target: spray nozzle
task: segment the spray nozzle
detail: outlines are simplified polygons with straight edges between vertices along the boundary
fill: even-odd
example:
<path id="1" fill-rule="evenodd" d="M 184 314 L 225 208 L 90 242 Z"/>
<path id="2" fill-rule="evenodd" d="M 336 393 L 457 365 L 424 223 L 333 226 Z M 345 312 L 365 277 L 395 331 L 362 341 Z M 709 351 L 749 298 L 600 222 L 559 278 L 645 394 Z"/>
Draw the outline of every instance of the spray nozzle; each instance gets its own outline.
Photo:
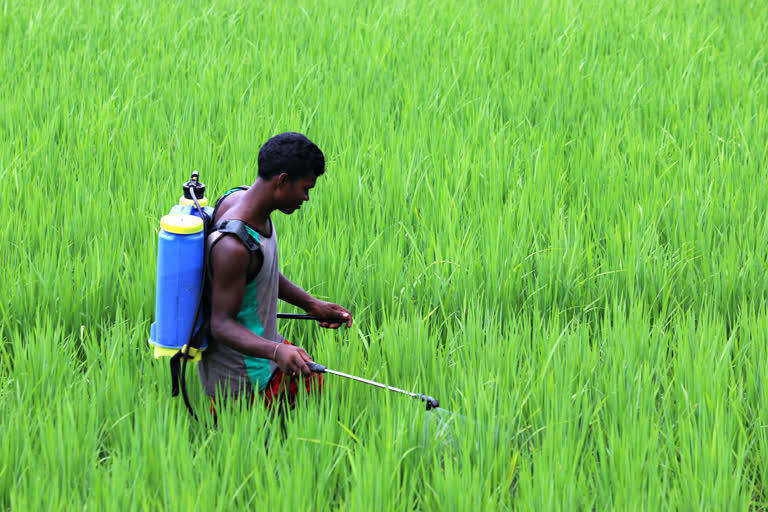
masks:
<path id="1" fill-rule="evenodd" d="M 183 185 L 183 192 L 184 198 L 191 200 L 193 199 L 192 193 L 194 192 L 196 199 L 200 200 L 204 198 L 205 194 L 205 184 L 199 182 L 199 171 L 194 171 L 191 176 L 190 180 Z"/>
<path id="2" fill-rule="evenodd" d="M 418 397 L 419 398 L 426 403 L 426 410 L 428 411 L 434 408 L 438 408 L 439 406 L 439 401 L 433 397 L 422 394 L 419 394 Z"/>

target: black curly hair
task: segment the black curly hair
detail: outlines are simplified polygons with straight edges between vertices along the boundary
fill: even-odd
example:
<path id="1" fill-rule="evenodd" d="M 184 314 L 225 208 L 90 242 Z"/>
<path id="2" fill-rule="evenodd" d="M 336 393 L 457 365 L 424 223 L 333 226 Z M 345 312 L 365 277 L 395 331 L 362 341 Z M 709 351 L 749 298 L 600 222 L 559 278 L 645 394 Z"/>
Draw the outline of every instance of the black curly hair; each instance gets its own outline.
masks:
<path id="1" fill-rule="evenodd" d="M 261 148 L 258 155 L 258 176 L 265 179 L 269 179 L 278 174 L 287 173 L 290 180 L 294 181 L 312 174 L 319 176 L 325 172 L 325 162 L 324 155 L 318 147 L 304 135 L 294 132 L 285 132 L 277 135 L 269 139 Z"/>

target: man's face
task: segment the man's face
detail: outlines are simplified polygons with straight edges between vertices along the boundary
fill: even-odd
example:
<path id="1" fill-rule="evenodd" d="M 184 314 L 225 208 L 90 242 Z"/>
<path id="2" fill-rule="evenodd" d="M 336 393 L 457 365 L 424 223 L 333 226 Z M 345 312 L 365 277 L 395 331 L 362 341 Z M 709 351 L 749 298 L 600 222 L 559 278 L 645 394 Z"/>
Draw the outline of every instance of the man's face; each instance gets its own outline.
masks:
<path id="1" fill-rule="evenodd" d="M 290 214 L 299 209 L 304 202 L 309 200 L 309 192 L 315 185 L 318 177 L 310 173 L 310 175 L 300 178 L 294 181 L 286 178 L 281 184 L 281 197 L 279 210 L 286 214 Z"/>

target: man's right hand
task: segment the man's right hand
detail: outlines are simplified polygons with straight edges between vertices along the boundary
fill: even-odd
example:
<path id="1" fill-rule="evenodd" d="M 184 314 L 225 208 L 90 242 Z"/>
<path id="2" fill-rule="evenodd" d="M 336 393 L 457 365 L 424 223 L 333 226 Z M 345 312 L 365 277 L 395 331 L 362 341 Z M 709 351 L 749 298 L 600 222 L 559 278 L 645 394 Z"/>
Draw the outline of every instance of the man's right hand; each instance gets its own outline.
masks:
<path id="1" fill-rule="evenodd" d="M 287 377 L 296 378 L 300 373 L 307 377 L 313 374 L 305 362 L 313 362 L 306 352 L 302 348 L 284 343 L 276 345 L 274 356 L 274 361 Z"/>

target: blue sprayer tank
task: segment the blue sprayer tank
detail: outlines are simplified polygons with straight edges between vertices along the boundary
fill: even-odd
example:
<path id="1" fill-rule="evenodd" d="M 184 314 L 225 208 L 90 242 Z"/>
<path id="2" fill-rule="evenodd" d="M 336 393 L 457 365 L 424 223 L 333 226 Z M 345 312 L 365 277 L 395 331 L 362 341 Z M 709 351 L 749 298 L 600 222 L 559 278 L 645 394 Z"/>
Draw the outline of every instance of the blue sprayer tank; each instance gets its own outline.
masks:
<path id="1" fill-rule="evenodd" d="M 197 177 L 194 173 L 192 180 L 184 186 L 184 194 L 180 199 L 180 203 L 171 208 L 169 214 L 162 217 L 160 221 L 160 230 L 158 235 L 155 322 L 151 324 L 149 342 L 154 348 L 154 357 L 172 356 L 184 348 L 190 338 L 193 326 L 197 329 L 201 323 L 201 318 L 195 318 L 203 284 L 204 268 L 204 222 L 189 193 L 196 193 L 197 202 L 210 218 L 213 214 L 213 209 L 207 206 L 207 201 L 204 196 L 204 185 L 197 183 Z M 201 351 L 208 347 L 205 340 L 199 350 L 190 350 L 190 356 L 199 361 Z M 194 190 L 194 184 L 203 187 L 202 192 Z M 188 185 L 194 182 L 192 192 Z"/>

